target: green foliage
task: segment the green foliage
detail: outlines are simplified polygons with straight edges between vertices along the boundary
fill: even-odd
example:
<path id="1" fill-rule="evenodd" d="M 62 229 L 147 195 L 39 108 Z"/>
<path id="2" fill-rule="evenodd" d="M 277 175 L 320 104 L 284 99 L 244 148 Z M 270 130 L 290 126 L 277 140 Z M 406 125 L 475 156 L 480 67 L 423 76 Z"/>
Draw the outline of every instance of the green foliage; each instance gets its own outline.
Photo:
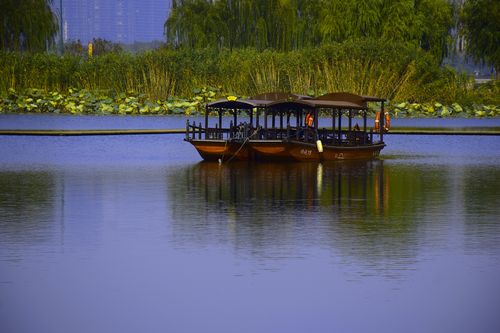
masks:
<path id="1" fill-rule="evenodd" d="M 441 73 L 432 56 L 414 47 L 401 43 L 387 43 L 369 39 L 361 39 L 329 44 L 318 48 L 298 50 L 286 53 L 272 50 L 260 52 L 253 49 L 223 50 L 205 49 L 185 49 L 175 50 L 166 48 L 137 55 L 122 53 L 107 53 L 88 59 L 84 56 L 66 54 L 62 57 L 46 54 L 0 53 L 0 92 L 13 88 L 17 90 L 32 88 L 60 91 L 73 87 L 80 89 L 95 90 L 136 91 L 144 94 L 151 99 L 166 98 L 170 96 L 191 97 L 193 87 L 214 86 L 221 87 L 223 91 L 239 93 L 248 96 L 271 90 L 300 92 L 349 91 L 362 94 L 370 94 L 398 100 L 413 99 L 424 99 L 440 91 L 425 88 Z"/>
<path id="2" fill-rule="evenodd" d="M 70 88 L 65 92 L 48 92 L 38 89 L 29 89 L 22 94 L 17 92 L 13 89 L 9 89 L 8 93 L 4 98 L 0 98 L 0 112 L 6 112 L 22 113 L 26 112 L 43 113 L 94 114 L 144 115 L 177 114 L 191 114 L 200 113 L 205 103 L 213 101 L 218 90 L 206 87 L 201 89 L 197 89 L 191 99 L 170 98 L 166 100 L 148 100 L 144 94 L 130 93 L 115 93 L 110 91 L 107 95 L 104 91 L 91 92 L 87 90 L 78 90 Z"/>
<path id="3" fill-rule="evenodd" d="M 498 75 L 500 68 L 500 2 L 497 0 L 469 0 L 465 2 L 462 11 L 462 15 L 463 27 L 462 31 L 466 38 L 466 50 L 476 61 L 483 61 L 494 66 Z"/>
<path id="4" fill-rule="evenodd" d="M 446 53 L 448 42 L 448 33 L 452 25 L 452 6 L 445 0 L 423 0 L 419 1 L 405 0 L 258 0 L 179 0 L 174 2 L 173 8 L 165 25 L 165 33 L 169 42 L 174 45 L 179 45 L 191 48 L 215 47 L 222 48 L 236 48 L 249 47 L 261 50 L 268 48 L 286 51 L 314 47 L 333 42 L 343 42 L 347 40 L 365 38 L 381 39 L 390 42 L 407 43 L 429 51 L 440 61 Z"/>
<path id="5" fill-rule="evenodd" d="M 133 91 L 151 101 L 166 100 L 175 96 L 190 100 L 195 94 L 192 87 L 215 87 L 224 93 L 250 96 L 269 91 L 279 91 L 315 95 L 335 91 L 342 91 L 382 97 L 395 102 L 411 101 L 416 102 L 438 101 L 447 105 L 457 102 L 461 105 L 471 106 L 475 104 L 500 105 L 500 87 L 496 82 L 476 88 L 473 79 L 457 73 L 450 68 L 441 68 L 433 56 L 417 47 L 404 43 L 384 42 L 367 38 L 327 44 L 320 47 L 284 52 L 273 50 L 258 51 L 254 49 L 221 50 L 211 49 L 178 49 L 164 48 L 136 55 L 111 52 L 89 59 L 85 56 L 67 54 L 62 57 L 52 54 L 36 54 L 12 52 L 0 52 L 0 95 L 5 95 L 10 88 L 23 92 L 31 88 L 62 92 L 71 88 L 90 91 L 123 92 Z"/>
<path id="6" fill-rule="evenodd" d="M 93 48 L 93 56 L 98 56 L 107 53 L 118 53 L 123 51 L 123 49 L 121 45 L 101 38 L 93 38 L 92 42 Z M 88 49 L 88 47 L 87 46 L 85 49 L 86 53 Z"/>
<path id="7" fill-rule="evenodd" d="M 56 19 L 51 10 L 50 5 L 51 0 L 0 0 L 0 49 L 7 50 L 32 51 L 42 51 L 46 50 L 47 46 L 53 44 L 53 38 L 58 29 Z"/>
<path id="8" fill-rule="evenodd" d="M 204 87 L 200 89 L 194 89 L 192 97 L 187 99 L 173 97 L 166 99 L 150 100 L 145 95 L 132 92 L 124 93 L 97 91 L 92 92 L 84 89 L 80 90 L 70 88 L 64 92 L 48 92 L 38 89 L 29 89 L 22 93 L 18 93 L 14 89 L 10 89 L 5 97 L 0 98 L 0 113 L 24 113 L 28 112 L 39 113 L 93 114 L 140 115 L 160 115 L 173 114 L 184 115 L 201 114 L 206 103 L 213 101 L 218 97 L 230 95 L 222 92 L 217 88 Z M 447 106 L 437 102 L 420 104 L 403 102 L 390 104 L 387 106 L 393 117 L 500 117 L 500 105 L 482 105 L 476 104 L 469 106 L 461 106 L 457 102 Z"/>
<path id="9" fill-rule="evenodd" d="M 450 105 L 446 105 L 437 102 L 433 103 L 425 103 L 421 104 L 417 103 L 400 103 L 389 105 L 389 109 L 393 116 L 398 117 L 496 117 L 500 116 L 500 105 L 482 105 L 476 104 L 469 106 L 462 106 L 457 103 L 454 103 Z"/>

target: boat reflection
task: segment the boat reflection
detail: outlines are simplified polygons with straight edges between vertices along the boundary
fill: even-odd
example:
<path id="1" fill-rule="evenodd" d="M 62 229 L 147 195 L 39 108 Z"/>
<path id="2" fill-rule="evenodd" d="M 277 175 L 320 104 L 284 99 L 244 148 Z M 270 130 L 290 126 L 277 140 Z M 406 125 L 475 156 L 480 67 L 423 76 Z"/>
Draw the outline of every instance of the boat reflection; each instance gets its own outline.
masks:
<path id="1" fill-rule="evenodd" d="M 217 205 L 218 209 L 232 207 L 240 213 L 245 212 L 252 212 L 270 211 L 278 207 L 291 208 L 306 210 L 328 206 L 338 212 L 345 210 L 356 211 L 363 214 L 369 211 L 375 214 L 383 213 L 387 206 L 390 189 L 388 176 L 384 174 L 384 162 L 380 160 L 371 161 L 348 161 L 323 163 L 261 163 L 249 164 L 245 162 L 222 165 L 215 163 L 203 162 L 183 170 L 184 174 L 182 178 L 186 180 L 185 189 L 180 194 L 185 193 L 185 199 L 196 197 L 203 198 L 203 207 L 197 207 L 201 202 L 192 203 L 192 209 L 200 210 L 201 215 L 205 209 L 205 204 Z"/>

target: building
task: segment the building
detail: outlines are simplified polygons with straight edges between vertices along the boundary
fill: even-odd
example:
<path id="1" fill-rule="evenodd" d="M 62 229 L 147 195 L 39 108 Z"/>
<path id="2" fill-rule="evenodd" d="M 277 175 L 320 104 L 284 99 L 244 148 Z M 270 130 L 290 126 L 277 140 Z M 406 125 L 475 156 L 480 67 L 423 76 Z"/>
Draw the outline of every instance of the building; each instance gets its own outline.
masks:
<path id="1" fill-rule="evenodd" d="M 54 12 L 59 13 L 60 4 L 62 1 L 63 13 L 63 37 L 65 41 L 78 40 L 85 44 L 95 38 L 101 38 L 117 43 L 131 44 L 135 42 L 147 42 L 164 40 L 164 24 L 167 18 L 172 0 L 54 0 Z"/>

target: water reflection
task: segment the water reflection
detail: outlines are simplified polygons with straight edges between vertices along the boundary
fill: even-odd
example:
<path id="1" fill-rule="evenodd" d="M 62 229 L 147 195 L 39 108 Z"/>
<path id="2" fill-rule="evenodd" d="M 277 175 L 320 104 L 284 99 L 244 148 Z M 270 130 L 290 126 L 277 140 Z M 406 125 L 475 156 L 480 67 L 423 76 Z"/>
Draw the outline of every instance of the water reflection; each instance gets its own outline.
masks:
<path id="1" fill-rule="evenodd" d="M 500 247 L 499 198 L 496 191 L 500 186 L 500 170 L 491 166 L 415 165 L 380 160 L 376 161 L 353 162 L 277 164 L 227 164 L 205 163 L 165 169 L 152 169 L 147 172 L 141 169 L 108 170 L 8 171 L 0 172 L 0 240 L 11 248 L 11 255 L 22 254 L 27 245 L 48 244 L 47 251 L 70 248 L 96 249 L 118 231 L 138 235 L 164 235 L 169 246 L 184 249 L 215 247 L 229 248 L 244 256 L 249 255 L 262 261 L 307 257 L 319 249 L 341 261 L 354 259 L 381 271 L 388 266 L 408 269 L 421 251 L 440 250 L 448 240 L 463 241 L 466 250 L 472 253 L 497 253 Z"/>
<path id="2" fill-rule="evenodd" d="M 53 173 L 45 171 L 36 172 L 32 171 L 29 172 L 0 172 L 0 237 L 5 241 L 16 243 L 21 243 L 27 241 L 33 243 L 46 241 L 51 237 L 49 231 L 52 225 L 54 218 L 54 205 L 55 179 Z"/>
<path id="3" fill-rule="evenodd" d="M 498 189 L 500 189 L 500 169 L 493 167 L 482 167 L 475 166 L 464 170 L 463 175 L 464 190 L 462 200 L 465 228 L 464 233 L 466 250 L 470 253 L 486 252 L 497 253 L 500 248 L 500 224 L 499 219 L 500 195 L 498 195 Z"/>
<path id="4" fill-rule="evenodd" d="M 220 166 L 215 163 L 204 162 L 184 169 L 181 177 L 176 176 L 169 179 L 174 182 L 184 181 L 184 186 L 180 185 L 176 189 L 184 189 L 180 193 L 176 193 L 177 198 L 203 197 L 203 207 L 199 202 L 193 203 L 193 208 L 203 214 L 207 203 L 223 209 L 238 208 L 239 213 L 247 212 L 258 213 L 264 210 L 268 212 L 281 208 L 304 210 L 309 210 L 321 206 L 330 205 L 336 210 L 341 211 L 354 205 L 364 207 L 363 211 L 371 211 L 376 214 L 383 212 L 386 200 L 389 196 L 389 188 L 385 183 L 389 180 L 384 176 L 383 161 L 371 161 L 367 162 L 348 162 L 325 164 L 318 163 L 272 164 L 240 164 L 236 163 Z"/>
<path id="5" fill-rule="evenodd" d="M 217 164 L 203 162 L 177 171 L 169 179 L 171 185 L 173 237 L 180 244 L 193 243 L 206 245 L 222 243 L 232 244 L 237 251 L 243 251 L 265 258 L 281 258 L 300 257 L 315 247 L 341 252 L 344 261 L 351 256 L 361 259 L 368 265 L 385 270 L 387 262 L 400 268 L 406 268 L 415 258 L 419 241 L 419 225 L 428 210 L 439 211 L 445 203 L 434 198 L 447 187 L 444 169 L 429 173 L 414 167 L 399 165 L 385 165 L 383 160 L 373 161 L 354 162 L 278 164 L 230 164 L 221 166 Z"/>

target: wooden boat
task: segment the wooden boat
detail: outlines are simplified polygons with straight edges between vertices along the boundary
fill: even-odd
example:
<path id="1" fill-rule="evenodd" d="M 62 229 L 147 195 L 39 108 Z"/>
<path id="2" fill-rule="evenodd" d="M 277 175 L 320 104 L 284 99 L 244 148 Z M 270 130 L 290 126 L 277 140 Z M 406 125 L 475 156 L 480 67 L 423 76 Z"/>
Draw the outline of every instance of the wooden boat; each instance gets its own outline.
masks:
<path id="1" fill-rule="evenodd" d="M 243 99 L 239 100 L 235 97 L 231 96 L 225 99 L 221 99 L 207 104 L 205 108 L 205 125 L 187 122 L 185 140 L 193 145 L 203 159 L 208 161 L 249 160 L 255 159 L 254 152 L 251 148 L 248 142 L 252 137 L 256 137 L 261 128 L 259 115 L 266 109 L 267 105 L 275 101 L 305 99 L 310 97 L 286 93 L 279 93 L 273 92 L 263 94 L 247 99 Z M 209 120 L 209 114 L 217 114 L 217 122 L 210 127 Z M 249 123 L 245 122 L 238 123 L 238 119 L 242 113 L 247 115 L 249 119 Z M 224 119 L 224 114 L 229 115 L 229 123 L 227 123 L 228 119 Z"/>
<path id="2" fill-rule="evenodd" d="M 281 113 L 285 110 L 293 110 L 295 117 L 295 127 L 288 120 L 285 134 L 281 128 L 281 137 L 256 139 L 250 140 L 250 147 L 254 152 L 257 159 L 266 160 L 285 159 L 299 161 L 319 161 L 365 159 L 378 157 L 380 152 L 384 148 L 383 135 L 388 127 L 383 124 L 385 117 L 380 126 L 375 126 L 378 130 L 379 140 L 375 141 L 373 129 L 367 130 L 367 102 L 381 102 L 381 112 L 383 112 L 384 100 L 376 97 L 362 96 L 346 93 L 331 93 L 313 99 L 289 101 L 282 100 L 269 103 L 267 107 L 271 113 Z M 332 120 L 331 129 L 319 128 L 318 121 L 320 109 L 323 114 L 327 114 Z M 361 129 L 358 124 L 353 125 L 354 116 L 361 116 L 364 121 Z M 346 130 L 342 128 L 342 116 L 348 116 L 348 126 Z M 306 121 L 308 116 L 313 121 L 307 125 Z"/>
<path id="3" fill-rule="evenodd" d="M 384 112 L 384 99 L 347 93 L 331 93 L 313 99 L 299 95 L 279 93 L 267 93 L 245 100 L 221 100 L 208 104 L 205 113 L 205 126 L 187 123 L 186 141 L 192 143 L 204 159 L 226 161 L 232 160 L 317 161 L 369 159 L 376 158 L 384 147 L 383 136 L 388 127 L 388 114 Z M 381 111 L 377 113 L 374 128 L 368 129 L 367 124 L 368 102 L 381 102 Z M 331 118 L 331 128 L 319 128 L 319 112 Z M 220 116 L 215 127 L 209 127 L 208 116 L 212 109 Z M 237 124 L 238 115 L 242 110 L 248 114 L 250 122 Z M 224 112 L 229 112 L 233 117 L 227 128 L 223 126 L 222 117 Z M 353 127 L 353 118 L 360 116 L 363 122 L 361 127 L 356 123 Z M 347 116 L 348 124 L 347 128 L 342 127 L 342 118 Z M 379 117 L 382 113 L 387 117 Z"/>

